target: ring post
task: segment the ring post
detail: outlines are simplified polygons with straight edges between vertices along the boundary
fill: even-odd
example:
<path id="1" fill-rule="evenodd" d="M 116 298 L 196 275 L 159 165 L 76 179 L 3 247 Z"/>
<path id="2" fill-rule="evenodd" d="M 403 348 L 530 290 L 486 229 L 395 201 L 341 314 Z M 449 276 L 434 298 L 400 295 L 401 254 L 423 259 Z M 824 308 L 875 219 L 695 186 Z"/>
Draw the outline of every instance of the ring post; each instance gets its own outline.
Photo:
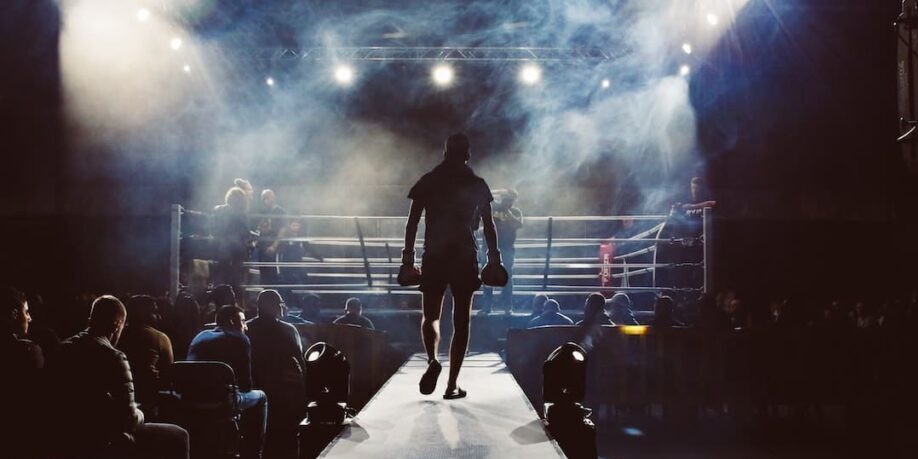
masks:
<path id="1" fill-rule="evenodd" d="M 705 207 L 703 210 L 703 226 L 702 230 L 703 256 L 703 293 L 710 293 L 713 289 L 713 271 L 712 267 L 713 257 L 713 216 L 711 207 Z"/>
<path id="2" fill-rule="evenodd" d="M 547 289 L 548 277 L 550 268 L 551 252 L 552 245 L 553 227 L 553 217 L 548 217 L 547 236 L 546 252 L 545 259 L 543 275 L 543 280 L 542 287 L 543 291 Z"/>
<path id="3" fill-rule="evenodd" d="M 181 226 L 182 206 L 174 203 L 171 207 L 171 224 L 170 247 L 169 284 L 169 295 L 171 300 L 174 301 L 178 294 L 180 278 L 180 257 L 181 235 Z"/>
<path id="4" fill-rule="evenodd" d="M 359 239 L 361 250 L 367 282 L 368 287 L 373 287 L 372 279 L 365 241 L 359 221 L 359 217 L 354 217 L 354 220 L 358 237 Z"/>

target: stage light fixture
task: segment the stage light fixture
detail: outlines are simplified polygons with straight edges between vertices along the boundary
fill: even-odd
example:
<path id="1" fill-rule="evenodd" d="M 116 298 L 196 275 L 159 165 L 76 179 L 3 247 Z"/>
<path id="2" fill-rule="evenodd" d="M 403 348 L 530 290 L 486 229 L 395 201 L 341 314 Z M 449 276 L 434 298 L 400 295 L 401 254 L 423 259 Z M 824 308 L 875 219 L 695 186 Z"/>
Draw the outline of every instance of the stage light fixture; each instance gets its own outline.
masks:
<path id="1" fill-rule="evenodd" d="M 137 10 L 136 15 L 137 20 L 141 22 L 147 22 L 151 15 L 151 11 L 145 8 L 141 8 Z"/>
<path id="2" fill-rule="evenodd" d="M 346 356 L 338 350 L 324 342 L 319 342 L 308 348 L 304 354 L 305 362 L 304 374 L 307 404 L 307 417 L 309 422 L 324 424 L 339 424 L 344 421 L 346 410 L 346 404 L 349 393 L 349 383 L 350 367 Z"/>
<path id="3" fill-rule="evenodd" d="M 434 83 L 440 86 L 446 86 L 452 83 L 454 76 L 454 72 L 451 66 L 444 64 L 439 65 L 435 66 L 432 72 L 432 76 Z"/>
<path id="4" fill-rule="evenodd" d="M 691 44 L 686 42 L 687 43 L 683 43 L 681 48 L 684 53 L 688 55 L 692 54 L 693 50 L 693 48 Z"/>
<path id="5" fill-rule="evenodd" d="M 180 37 L 175 37 L 170 40 L 169 44 L 171 49 L 176 51 L 180 49 L 183 45 L 183 41 Z"/>
<path id="6" fill-rule="evenodd" d="M 679 75 L 684 77 L 688 76 L 691 72 L 691 67 L 688 65 L 681 65 L 679 69 Z"/>
<path id="7" fill-rule="evenodd" d="M 601 86 L 603 89 L 607 89 L 609 88 L 611 84 L 609 79 L 603 79 L 601 82 Z"/>
<path id="8" fill-rule="evenodd" d="M 266 85 L 273 87 L 275 84 L 275 80 L 271 77 L 267 77 L 265 81 Z"/>
<path id="9" fill-rule="evenodd" d="M 550 433 L 558 442 L 567 457 L 596 457 L 595 427 L 589 417 L 592 411 L 582 405 L 586 389 L 587 354 L 583 347 L 573 342 L 568 342 L 554 350 L 543 364 L 543 381 L 542 396 L 545 407 L 544 411 Z"/>
<path id="10" fill-rule="evenodd" d="M 706 18 L 707 23 L 712 27 L 718 25 L 719 21 L 719 17 L 716 14 L 712 13 L 707 13 Z"/>
<path id="11" fill-rule="evenodd" d="M 334 71 L 334 77 L 337 82 L 342 85 L 348 85 L 352 83 L 354 78 L 354 73 L 353 69 L 349 66 L 345 65 L 337 65 Z"/>
<path id="12" fill-rule="evenodd" d="M 527 64 L 522 67 L 520 74 L 520 78 L 523 83 L 529 85 L 533 85 L 540 81 L 541 77 L 542 71 L 540 67 L 534 64 Z"/>

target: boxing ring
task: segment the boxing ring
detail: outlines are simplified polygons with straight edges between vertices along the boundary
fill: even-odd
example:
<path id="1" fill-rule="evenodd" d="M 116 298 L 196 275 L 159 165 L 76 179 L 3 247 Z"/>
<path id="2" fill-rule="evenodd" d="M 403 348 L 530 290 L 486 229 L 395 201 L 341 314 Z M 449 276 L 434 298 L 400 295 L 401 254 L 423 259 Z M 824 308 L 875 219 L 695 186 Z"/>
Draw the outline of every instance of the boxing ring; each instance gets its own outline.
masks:
<path id="1" fill-rule="evenodd" d="M 711 290 L 713 225 L 711 208 L 703 210 L 700 235 L 679 237 L 671 234 L 673 215 L 609 216 L 526 216 L 515 243 L 516 255 L 512 274 L 514 295 L 533 295 L 537 294 L 586 296 L 592 293 L 633 292 L 681 292 L 687 294 L 701 294 Z M 260 243 L 298 244 L 310 253 L 292 261 L 264 260 L 256 251 L 242 264 L 247 274 L 241 286 L 249 293 L 271 288 L 301 293 L 356 295 L 419 295 L 418 287 L 400 287 L 395 280 L 400 263 L 406 216 L 377 216 L 248 214 L 246 218 L 254 229 L 263 218 L 279 222 L 300 221 L 301 231 L 296 237 L 256 237 Z M 187 284 L 192 267 L 211 266 L 216 262 L 206 247 L 214 244 L 215 238 L 210 233 L 212 214 L 187 209 L 173 204 L 171 212 L 171 230 L 169 291 L 173 298 Z M 698 281 L 691 285 L 674 285 L 663 280 L 661 274 L 679 269 L 692 270 Z M 698 253 L 700 259 L 689 261 L 662 260 L 660 255 L 664 248 L 690 248 Z M 286 281 L 266 283 L 262 273 L 269 269 L 279 274 L 294 271 L 301 275 L 284 277 Z M 637 232 L 626 236 L 612 236 L 611 228 L 629 220 Z M 417 241 L 419 265 L 423 250 L 423 238 Z M 418 235 L 425 234 L 422 220 Z"/>

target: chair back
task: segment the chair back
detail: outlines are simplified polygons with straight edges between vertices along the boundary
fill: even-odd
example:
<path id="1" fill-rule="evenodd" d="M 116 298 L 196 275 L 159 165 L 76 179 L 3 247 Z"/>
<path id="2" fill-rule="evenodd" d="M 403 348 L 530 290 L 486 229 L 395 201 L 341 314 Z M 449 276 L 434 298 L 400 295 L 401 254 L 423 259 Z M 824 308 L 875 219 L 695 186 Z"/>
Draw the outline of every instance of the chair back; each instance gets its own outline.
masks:
<path id="1" fill-rule="evenodd" d="M 237 389 L 235 375 L 231 367 L 223 362 L 211 361 L 178 361 L 173 364 L 172 371 L 173 387 L 185 408 L 197 411 L 211 411 L 215 414 L 224 413 L 229 416 L 236 415 Z"/>

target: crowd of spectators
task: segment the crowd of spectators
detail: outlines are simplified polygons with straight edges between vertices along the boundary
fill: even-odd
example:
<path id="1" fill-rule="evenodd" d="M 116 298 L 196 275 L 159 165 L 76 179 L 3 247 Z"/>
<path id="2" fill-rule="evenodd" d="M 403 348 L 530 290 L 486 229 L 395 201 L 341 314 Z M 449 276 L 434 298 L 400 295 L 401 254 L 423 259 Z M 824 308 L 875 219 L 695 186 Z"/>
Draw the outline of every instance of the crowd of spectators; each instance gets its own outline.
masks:
<path id="1" fill-rule="evenodd" d="M 297 427 L 305 412 L 304 347 L 298 330 L 292 325 L 313 323 L 289 311 L 277 290 L 264 290 L 258 296 L 257 307 L 248 321 L 230 286 L 221 284 L 199 297 L 206 303 L 200 304 L 193 293 L 183 291 L 173 302 L 147 295 L 124 295 L 125 302 L 112 295 L 82 296 L 52 315 L 40 295 L 27 296 L 13 288 L 2 288 L 2 325 L 5 338 L 0 346 L 0 359 L 10 370 L 2 380 L 14 400 L 3 415 L 5 449 L 14 457 L 64 457 L 92 455 L 102 452 L 112 457 L 189 457 L 190 433 L 170 417 L 169 403 L 176 403 L 170 391 L 172 363 L 179 360 L 224 362 L 232 368 L 236 379 L 236 403 L 241 412 L 242 458 L 296 457 Z M 334 322 L 373 329 L 373 323 L 363 316 L 359 299 L 348 299 L 344 314 Z M 51 428 L 58 432 L 54 442 L 42 442 L 37 436 Z"/>

